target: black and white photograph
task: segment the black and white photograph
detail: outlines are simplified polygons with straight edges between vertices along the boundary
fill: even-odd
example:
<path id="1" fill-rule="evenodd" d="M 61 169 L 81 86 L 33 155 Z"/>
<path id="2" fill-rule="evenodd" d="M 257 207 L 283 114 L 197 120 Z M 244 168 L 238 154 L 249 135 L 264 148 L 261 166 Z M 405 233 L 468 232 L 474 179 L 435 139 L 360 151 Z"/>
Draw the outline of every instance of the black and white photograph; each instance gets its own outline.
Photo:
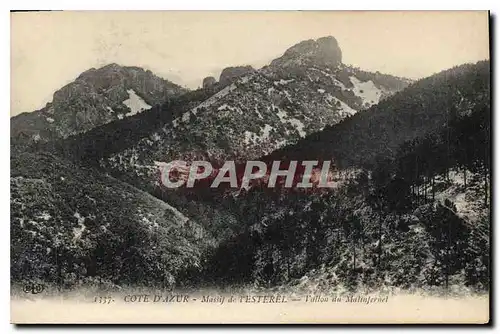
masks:
<path id="1" fill-rule="evenodd" d="M 11 11 L 10 182 L 10 292 L 11 323 L 258 324 L 486 324 L 490 321 L 492 170 L 490 12 L 484 11 Z"/>

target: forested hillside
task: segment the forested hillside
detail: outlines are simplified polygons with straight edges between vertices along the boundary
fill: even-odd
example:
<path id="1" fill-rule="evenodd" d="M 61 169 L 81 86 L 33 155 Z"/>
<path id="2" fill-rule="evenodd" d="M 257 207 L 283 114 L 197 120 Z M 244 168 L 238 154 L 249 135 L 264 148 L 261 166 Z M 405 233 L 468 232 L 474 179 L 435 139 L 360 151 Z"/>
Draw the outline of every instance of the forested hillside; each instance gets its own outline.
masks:
<path id="1" fill-rule="evenodd" d="M 169 205 L 127 184 L 88 168 L 73 164 L 46 153 L 35 154 L 19 152 L 11 159 L 11 276 L 14 282 L 44 281 L 62 289 L 93 285 L 103 288 L 117 287 L 131 284 L 167 287 L 175 286 L 179 276 L 188 268 L 200 266 L 201 255 L 210 244 L 212 239 L 197 222 L 186 217 Z"/>
<path id="2" fill-rule="evenodd" d="M 247 66 L 224 68 L 218 82 L 213 77 L 203 79 L 203 88 L 190 92 L 138 68 L 123 68 L 117 65 L 87 71 L 56 94 L 56 102 L 39 111 L 13 119 L 11 169 L 11 274 L 14 282 L 41 280 L 63 289 L 91 284 L 116 288 L 124 286 L 232 288 L 236 286 L 316 291 L 351 291 L 361 289 L 462 289 L 484 291 L 489 288 L 491 181 L 491 106 L 489 61 L 458 66 L 412 83 L 409 79 L 365 71 L 342 63 L 342 52 L 333 36 L 299 42 L 260 70 Z M 239 169 L 247 160 L 280 161 L 285 165 L 292 160 L 331 161 L 332 189 L 268 188 L 257 182 L 244 189 L 199 187 L 168 189 L 161 182 L 159 166 L 174 160 L 203 160 L 218 164 L 234 159 Z M 142 97 L 149 108 L 131 108 L 134 95 Z"/>
<path id="3" fill-rule="evenodd" d="M 208 269 L 216 263 L 221 263 L 215 272 L 207 270 L 205 276 L 212 282 L 238 284 L 255 283 L 262 286 L 284 285 L 307 289 L 330 289 L 332 285 L 344 289 L 392 287 L 430 289 L 434 287 L 487 289 L 489 284 L 490 176 L 491 164 L 489 78 L 488 63 L 478 63 L 442 73 L 433 78 L 418 83 L 385 102 L 386 109 L 379 108 L 350 119 L 321 133 L 306 138 L 298 144 L 276 152 L 264 159 L 319 158 L 337 160 L 336 152 L 347 154 L 343 146 L 336 146 L 334 140 L 346 134 L 346 128 L 355 129 L 358 140 L 355 148 L 341 138 L 340 144 L 352 148 L 354 158 L 341 160 L 349 169 L 338 168 L 338 187 L 331 191 L 304 192 L 300 190 L 283 190 L 278 192 L 256 187 L 236 198 L 227 199 L 228 205 L 246 222 L 244 232 L 223 244 L 210 258 Z M 435 93 L 442 98 L 439 87 L 446 80 L 449 95 L 462 97 L 425 110 L 445 115 L 423 115 L 420 106 Z M 403 128 L 419 125 L 407 141 L 403 141 L 401 130 L 393 127 L 391 123 L 373 123 L 370 119 L 398 119 Z M 396 111 L 390 104 L 413 100 L 420 97 L 416 114 L 408 116 L 412 110 Z M 373 147 L 372 139 L 379 138 L 372 131 L 391 140 L 381 147 Z M 427 116 L 440 121 L 429 130 L 422 125 Z M 474 83 L 474 88 L 457 93 L 451 87 L 465 88 L 465 82 Z M 357 153 L 372 152 L 366 156 L 372 160 L 367 164 Z M 463 86 L 454 83 L 455 77 Z M 400 113 L 391 118 L 390 113 Z"/>
<path id="4" fill-rule="evenodd" d="M 427 136 L 425 134 L 437 132 L 456 118 L 478 111 L 489 112 L 490 104 L 490 61 L 483 61 L 476 64 L 467 64 L 455 67 L 418 81 L 404 90 L 385 100 L 365 111 L 360 112 L 348 118 L 340 124 L 327 127 L 322 131 L 311 135 L 292 146 L 283 148 L 272 153 L 269 158 L 284 156 L 291 158 L 310 159 L 332 158 L 335 164 L 340 168 L 347 168 L 354 166 L 373 167 L 378 159 L 393 158 L 398 151 L 400 145 L 407 141 Z"/>

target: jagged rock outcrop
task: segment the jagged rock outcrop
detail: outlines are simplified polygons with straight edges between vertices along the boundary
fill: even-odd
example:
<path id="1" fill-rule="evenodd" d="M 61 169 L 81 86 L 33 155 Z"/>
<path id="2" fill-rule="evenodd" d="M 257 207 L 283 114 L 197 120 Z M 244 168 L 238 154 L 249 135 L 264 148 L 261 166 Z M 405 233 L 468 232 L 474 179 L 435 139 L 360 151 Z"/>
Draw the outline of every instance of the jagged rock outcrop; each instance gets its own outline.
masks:
<path id="1" fill-rule="evenodd" d="M 331 36 L 323 37 L 316 40 L 309 40 L 303 41 L 286 50 L 282 57 L 276 59 L 271 62 L 271 67 L 279 67 L 286 68 L 292 66 L 298 66 L 311 65 L 313 64 L 326 66 L 334 68 L 342 63 L 342 52 L 336 39 Z"/>
<path id="2" fill-rule="evenodd" d="M 238 66 L 234 67 L 228 67 L 223 69 L 220 75 L 219 81 L 222 85 L 226 85 L 230 83 L 235 81 L 238 78 L 251 73 L 255 71 L 255 69 L 251 66 Z"/>
<path id="3" fill-rule="evenodd" d="M 217 82 L 215 78 L 211 76 L 210 76 L 203 79 L 202 87 L 205 88 L 209 88 L 216 84 Z"/>

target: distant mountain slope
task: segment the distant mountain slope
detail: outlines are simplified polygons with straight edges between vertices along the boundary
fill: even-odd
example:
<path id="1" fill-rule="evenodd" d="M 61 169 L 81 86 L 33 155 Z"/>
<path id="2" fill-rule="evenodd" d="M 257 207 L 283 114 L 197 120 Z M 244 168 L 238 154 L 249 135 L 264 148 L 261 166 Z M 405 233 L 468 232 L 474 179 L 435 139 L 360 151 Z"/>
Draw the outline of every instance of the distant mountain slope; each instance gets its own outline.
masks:
<path id="1" fill-rule="evenodd" d="M 194 90 L 172 98 L 159 106 L 155 106 L 141 113 L 129 116 L 100 126 L 92 129 L 84 133 L 80 133 L 69 137 L 35 145 L 36 149 L 42 149 L 55 151 L 60 153 L 64 151 L 63 155 L 71 160 L 77 160 L 92 161 L 96 162 L 100 159 L 122 151 L 137 144 L 141 139 L 148 138 L 151 134 L 161 130 L 166 124 L 170 124 L 172 120 L 190 109 L 195 107 L 223 88 L 220 84 L 215 84 L 209 88 Z"/>
<path id="2" fill-rule="evenodd" d="M 207 89 L 212 89 L 214 94 L 206 96 L 203 101 L 195 103 L 186 102 L 190 107 L 185 109 L 175 118 L 147 135 L 141 130 L 140 120 L 145 119 L 149 113 L 137 116 L 137 128 L 144 136 L 136 142 L 128 140 L 129 134 L 125 131 L 116 130 L 122 135 L 121 141 L 128 143 L 118 151 L 106 133 L 90 133 L 63 147 L 67 153 L 78 151 L 78 155 L 95 163 L 118 176 L 123 175 L 128 180 L 139 177 L 138 185 L 151 189 L 155 169 L 155 161 L 168 161 L 178 159 L 190 160 L 196 158 L 212 160 L 231 159 L 243 160 L 258 157 L 324 128 L 328 125 L 335 124 L 374 104 L 378 103 L 409 84 L 409 80 L 381 74 L 365 72 L 342 63 L 340 47 L 332 36 L 318 39 L 302 42 L 286 51 L 284 55 L 260 70 L 254 70 L 248 67 L 231 68 L 223 72 L 219 84 L 210 79 L 210 88 L 200 90 L 200 96 Z M 112 146 L 112 151 L 106 148 Z"/>
<path id="3" fill-rule="evenodd" d="M 488 112 L 490 107 L 490 61 L 482 61 L 475 64 L 467 64 L 455 67 L 418 81 L 402 91 L 372 107 L 368 110 L 356 114 L 337 125 L 327 126 L 323 131 L 312 134 L 295 145 L 288 146 L 274 152 L 265 159 L 279 159 L 281 155 L 291 159 L 295 157 L 302 159 L 332 159 L 338 167 L 345 168 L 356 166 L 362 166 L 369 167 L 375 164 L 377 159 L 391 158 L 395 156 L 400 145 L 407 141 L 415 139 L 440 130 L 453 119 L 469 115 L 477 111 Z"/>
<path id="4" fill-rule="evenodd" d="M 172 122 L 173 126 L 166 125 L 160 132 L 151 135 L 156 143 L 147 149 L 153 152 L 158 151 L 157 147 L 161 149 L 155 159 L 163 159 L 180 155 L 201 155 L 209 159 L 235 157 L 243 159 L 271 151 L 288 143 L 294 142 L 312 132 L 321 130 L 324 126 L 336 123 L 381 100 L 406 86 L 410 82 L 392 77 L 399 85 L 391 85 L 374 74 L 369 78 L 356 69 L 349 67 L 341 63 L 341 52 L 334 37 L 327 37 L 308 41 L 303 48 L 304 41 L 291 48 L 280 58 L 258 71 L 252 71 L 247 68 L 244 74 L 230 84 L 225 79 L 226 87 L 194 108 L 187 111 Z M 145 139 L 133 149 L 142 150 L 141 146 L 149 146 L 149 140 Z M 282 64 L 280 59 L 289 59 Z M 318 50 L 326 49 L 318 55 Z"/>
<path id="5" fill-rule="evenodd" d="M 200 265 L 200 256 L 204 247 L 210 243 L 211 236 L 205 233 L 203 228 L 167 204 L 122 182 L 89 169 L 71 164 L 48 154 L 18 153 L 11 159 L 11 273 L 13 281 L 24 280 L 39 280 L 52 283 L 63 288 L 81 284 L 129 284 L 170 287 L 184 271 Z"/>
<path id="6" fill-rule="evenodd" d="M 54 93 L 53 100 L 40 110 L 29 113 L 24 113 L 11 118 L 11 137 L 14 142 L 33 141 L 44 141 L 61 137 L 65 138 L 71 135 L 83 132 L 112 121 L 136 114 L 162 103 L 171 98 L 187 92 L 187 90 L 138 67 L 125 67 L 115 64 L 111 64 L 98 69 L 91 69 L 83 73 L 74 81 L 63 87 Z"/>

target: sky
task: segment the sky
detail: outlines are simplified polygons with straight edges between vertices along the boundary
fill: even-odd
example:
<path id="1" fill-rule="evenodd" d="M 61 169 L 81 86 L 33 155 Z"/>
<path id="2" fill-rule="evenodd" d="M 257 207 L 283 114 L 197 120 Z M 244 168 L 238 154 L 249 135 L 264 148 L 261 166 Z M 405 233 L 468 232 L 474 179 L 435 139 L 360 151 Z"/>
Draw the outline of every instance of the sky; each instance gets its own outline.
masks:
<path id="1" fill-rule="evenodd" d="M 224 67 L 239 65 L 251 65 L 258 68 L 281 56 L 286 49 L 303 40 L 329 36 L 336 37 L 343 54 L 343 62 L 364 69 L 417 79 L 463 63 L 489 59 L 488 15 L 487 11 L 475 12 L 384 12 L 292 11 L 282 12 L 264 11 L 182 12 L 140 11 L 88 12 L 67 11 L 63 12 L 39 12 L 11 13 L 11 116 L 39 109 L 52 100 L 53 93 L 76 78 L 82 72 L 92 67 L 96 68 L 112 63 L 128 66 L 140 66 L 183 86 L 194 89 L 199 87 L 205 76 L 218 76 Z"/>

